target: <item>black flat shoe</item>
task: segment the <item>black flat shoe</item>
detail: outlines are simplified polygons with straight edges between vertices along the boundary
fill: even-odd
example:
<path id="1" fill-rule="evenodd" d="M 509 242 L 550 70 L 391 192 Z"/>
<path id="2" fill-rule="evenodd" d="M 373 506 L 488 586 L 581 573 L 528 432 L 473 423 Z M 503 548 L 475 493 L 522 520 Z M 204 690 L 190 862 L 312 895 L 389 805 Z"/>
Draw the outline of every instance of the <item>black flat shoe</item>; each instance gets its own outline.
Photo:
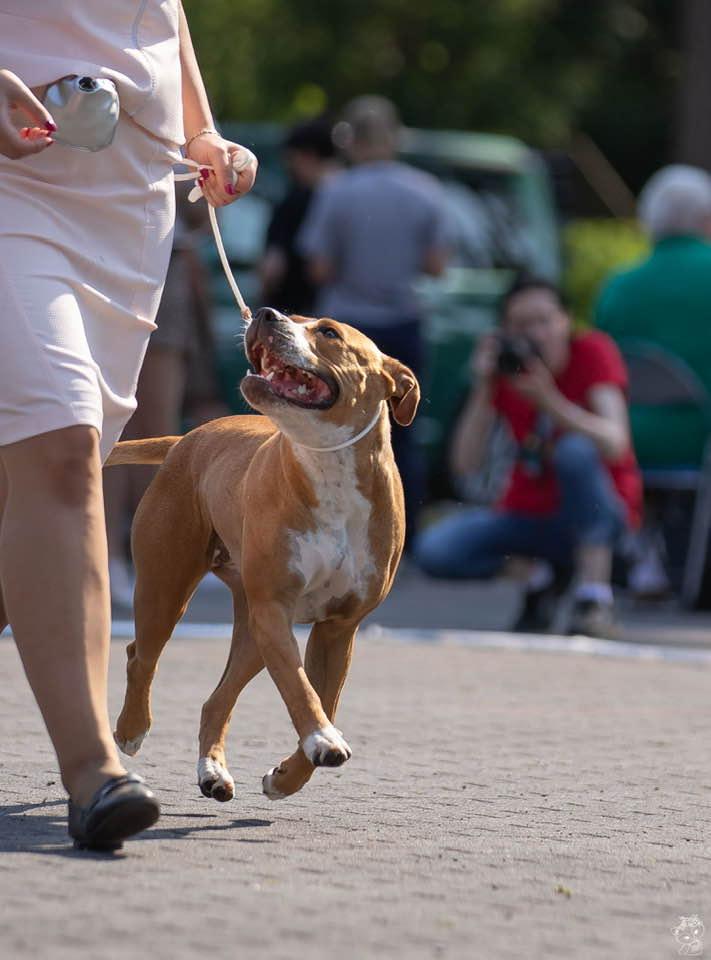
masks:
<path id="1" fill-rule="evenodd" d="M 83 808 L 68 800 L 68 832 L 73 839 L 75 848 L 102 851 L 114 851 L 121 848 L 125 839 L 153 825 L 159 817 L 160 809 L 158 802 L 141 777 L 135 774 L 126 774 L 109 780 L 96 792 L 88 806 Z"/>

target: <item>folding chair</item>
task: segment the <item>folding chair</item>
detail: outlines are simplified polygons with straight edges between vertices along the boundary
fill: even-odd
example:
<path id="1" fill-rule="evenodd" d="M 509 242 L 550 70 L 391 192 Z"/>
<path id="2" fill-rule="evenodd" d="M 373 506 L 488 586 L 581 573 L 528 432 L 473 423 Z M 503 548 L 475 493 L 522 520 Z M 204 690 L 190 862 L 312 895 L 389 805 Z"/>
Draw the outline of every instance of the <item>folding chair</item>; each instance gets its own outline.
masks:
<path id="1" fill-rule="evenodd" d="M 627 365 L 629 376 L 629 400 L 632 407 L 660 407 L 679 406 L 700 411 L 706 424 L 706 441 L 701 463 L 697 465 L 680 464 L 662 468 L 641 466 L 645 488 L 664 491 L 690 491 L 695 493 L 690 537 L 683 572 L 681 594 L 684 605 L 692 608 L 697 602 L 704 577 L 711 526 L 711 396 L 692 369 L 680 358 L 653 343 L 638 339 L 623 339 L 618 344 Z"/>

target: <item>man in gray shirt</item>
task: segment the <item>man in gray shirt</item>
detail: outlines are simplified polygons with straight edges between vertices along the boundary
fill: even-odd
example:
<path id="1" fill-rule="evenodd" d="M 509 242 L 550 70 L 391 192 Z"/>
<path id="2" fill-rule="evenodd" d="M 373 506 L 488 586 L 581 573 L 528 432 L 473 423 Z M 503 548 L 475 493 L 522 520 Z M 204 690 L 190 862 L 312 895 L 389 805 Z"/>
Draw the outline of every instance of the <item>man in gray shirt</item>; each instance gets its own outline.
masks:
<path id="1" fill-rule="evenodd" d="M 441 275 L 446 265 L 450 234 L 443 191 L 437 179 L 396 160 L 400 124 L 395 108 L 387 99 L 368 96 L 352 100 L 335 132 L 353 167 L 330 178 L 315 196 L 297 242 L 302 254 L 308 259 L 312 278 L 320 288 L 315 312 L 355 326 L 376 342 L 380 349 L 409 366 L 419 377 L 422 372 L 421 309 L 414 292 L 414 281 L 420 274 Z M 393 446 L 405 489 L 409 539 L 423 494 L 423 470 L 410 432 L 394 425 Z"/>

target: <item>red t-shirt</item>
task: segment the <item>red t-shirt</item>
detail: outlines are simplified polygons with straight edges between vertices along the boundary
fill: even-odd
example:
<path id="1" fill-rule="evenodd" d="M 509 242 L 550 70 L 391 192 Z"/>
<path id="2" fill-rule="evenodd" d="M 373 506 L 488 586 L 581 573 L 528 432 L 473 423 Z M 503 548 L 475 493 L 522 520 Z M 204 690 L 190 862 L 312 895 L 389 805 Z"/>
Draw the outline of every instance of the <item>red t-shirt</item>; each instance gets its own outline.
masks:
<path id="1" fill-rule="evenodd" d="M 493 405 L 508 421 L 519 447 L 519 456 L 499 505 L 511 511 L 537 515 L 555 512 L 559 502 L 558 484 L 550 461 L 550 449 L 561 432 L 536 410 L 532 403 L 515 389 L 515 378 L 498 377 L 494 388 Z M 628 380 L 625 365 L 615 343 L 601 331 L 590 331 L 573 337 L 568 365 L 554 380 L 559 390 L 568 400 L 590 411 L 588 399 L 590 388 L 602 384 L 612 384 L 626 391 Z M 642 486 L 640 473 L 631 447 L 618 461 L 611 463 L 604 461 L 616 488 L 627 509 L 629 523 L 636 528 L 641 520 Z"/>

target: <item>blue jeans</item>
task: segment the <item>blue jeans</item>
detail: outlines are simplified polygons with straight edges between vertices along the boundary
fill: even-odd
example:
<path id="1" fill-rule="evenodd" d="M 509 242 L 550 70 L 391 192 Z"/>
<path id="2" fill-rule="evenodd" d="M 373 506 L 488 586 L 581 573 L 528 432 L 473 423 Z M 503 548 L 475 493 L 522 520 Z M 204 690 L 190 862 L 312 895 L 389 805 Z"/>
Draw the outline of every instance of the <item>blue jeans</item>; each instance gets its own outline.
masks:
<path id="1" fill-rule="evenodd" d="M 424 571 L 434 577 L 469 579 L 487 578 L 496 575 L 510 555 L 543 559 L 558 567 L 570 567 L 578 547 L 586 545 L 608 545 L 612 550 L 626 527 L 626 510 L 592 441 L 579 434 L 570 433 L 562 436 L 553 453 L 553 464 L 560 491 L 560 507 L 555 513 L 541 516 L 484 508 L 462 508 L 422 532 L 415 540 L 414 557 Z"/>

